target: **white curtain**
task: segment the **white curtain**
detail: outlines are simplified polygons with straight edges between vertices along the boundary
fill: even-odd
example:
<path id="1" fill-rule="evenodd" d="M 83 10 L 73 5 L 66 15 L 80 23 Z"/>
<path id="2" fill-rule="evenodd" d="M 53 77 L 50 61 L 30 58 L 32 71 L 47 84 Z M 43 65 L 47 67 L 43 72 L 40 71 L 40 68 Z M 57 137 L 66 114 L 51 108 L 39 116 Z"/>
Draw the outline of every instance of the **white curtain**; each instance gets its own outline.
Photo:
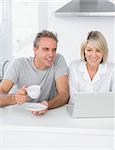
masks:
<path id="1" fill-rule="evenodd" d="M 12 57 L 31 56 L 33 55 L 33 41 L 35 37 L 36 34 L 40 31 L 44 29 L 47 29 L 48 19 L 48 0 L 0 0 L 0 75 L 1 73 L 2 67 L 6 60 L 8 60 L 12 58 Z"/>

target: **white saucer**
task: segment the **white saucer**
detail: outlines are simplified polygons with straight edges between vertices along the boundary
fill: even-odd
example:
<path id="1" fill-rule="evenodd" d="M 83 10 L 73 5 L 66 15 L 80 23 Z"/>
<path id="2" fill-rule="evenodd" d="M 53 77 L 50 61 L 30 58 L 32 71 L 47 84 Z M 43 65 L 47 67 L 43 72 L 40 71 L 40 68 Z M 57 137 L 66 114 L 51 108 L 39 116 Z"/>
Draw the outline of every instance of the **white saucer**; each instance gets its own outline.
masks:
<path id="1" fill-rule="evenodd" d="M 47 109 L 47 106 L 43 104 L 39 103 L 30 103 L 28 102 L 23 104 L 26 109 L 32 111 L 41 111 Z"/>

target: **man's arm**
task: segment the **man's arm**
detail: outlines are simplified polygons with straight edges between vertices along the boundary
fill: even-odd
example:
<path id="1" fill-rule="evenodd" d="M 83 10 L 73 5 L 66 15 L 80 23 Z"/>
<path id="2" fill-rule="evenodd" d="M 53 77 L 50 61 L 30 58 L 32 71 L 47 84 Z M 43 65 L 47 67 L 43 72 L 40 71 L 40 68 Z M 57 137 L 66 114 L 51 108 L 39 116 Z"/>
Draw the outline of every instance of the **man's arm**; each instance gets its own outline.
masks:
<path id="1" fill-rule="evenodd" d="M 8 93 L 13 86 L 14 84 L 12 81 L 8 80 L 3 80 L 1 84 L 0 85 L 0 106 L 5 106 L 9 105 L 16 104 L 15 97 L 15 95 L 13 94 L 8 94 Z"/>
<path id="2" fill-rule="evenodd" d="M 26 102 L 27 100 L 28 102 L 28 96 L 26 91 L 26 87 L 24 85 L 21 89 L 17 90 L 17 92 L 13 94 L 8 94 L 8 93 L 13 86 L 15 84 L 11 81 L 9 80 L 5 80 L 1 83 L 0 90 L 0 106 L 4 106 L 16 104 L 22 104 Z"/>
<path id="3" fill-rule="evenodd" d="M 68 77 L 66 74 L 65 76 L 59 77 L 56 81 L 56 86 L 58 95 L 52 99 L 48 101 L 48 109 L 56 108 L 57 107 L 62 106 L 68 102 L 69 96 L 69 88 L 68 81 Z"/>
<path id="4" fill-rule="evenodd" d="M 47 106 L 49 106 L 47 107 L 49 108 L 42 111 L 33 111 L 32 113 L 36 115 L 41 115 L 45 114 L 48 110 L 48 109 L 51 109 L 62 106 L 68 102 L 69 96 L 69 88 L 68 81 L 68 77 L 66 74 L 65 76 L 59 77 L 56 81 L 56 86 L 58 94 L 57 96 L 52 99 L 48 101 L 46 101 L 40 102 L 43 104 Z"/>

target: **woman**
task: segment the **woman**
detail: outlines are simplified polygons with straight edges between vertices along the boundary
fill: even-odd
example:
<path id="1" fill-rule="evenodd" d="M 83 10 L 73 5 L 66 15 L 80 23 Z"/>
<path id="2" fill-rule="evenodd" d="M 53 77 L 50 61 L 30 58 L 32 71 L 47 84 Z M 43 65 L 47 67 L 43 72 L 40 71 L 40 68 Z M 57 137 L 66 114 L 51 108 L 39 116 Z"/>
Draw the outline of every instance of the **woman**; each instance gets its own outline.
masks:
<path id="1" fill-rule="evenodd" d="M 81 46 L 81 60 L 76 60 L 71 63 L 69 70 L 69 76 L 70 92 L 70 96 L 71 96 L 78 92 L 103 92 L 114 91 L 115 93 L 115 66 L 112 62 L 108 62 L 107 60 L 108 56 L 108 50 L 107 43 L 103 35 L 98 31 L 92 31 L 90 32 L 89 32 L 86 40 Z"/>

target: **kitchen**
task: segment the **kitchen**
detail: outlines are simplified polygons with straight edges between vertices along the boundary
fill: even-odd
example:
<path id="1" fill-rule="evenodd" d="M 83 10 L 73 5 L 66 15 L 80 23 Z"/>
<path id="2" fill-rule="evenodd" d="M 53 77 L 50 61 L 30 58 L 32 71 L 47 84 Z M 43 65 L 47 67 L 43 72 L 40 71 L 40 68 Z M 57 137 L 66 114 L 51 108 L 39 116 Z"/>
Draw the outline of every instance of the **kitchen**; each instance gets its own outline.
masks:
<path id="1" fill-rule="evenodd" d="M 59 52 L 64 55 L 66 60 L 68 64 L 69 65 L 71 61 L 75 59 L 80 57 L 79 50 L 81 42 L 83 41 L 88 31 L 93 30 L 98 30 L 102 32 L 105 36 L 108 42 L 109 48 L 110 50 L 109 59 L 115 61 L 114 59 L 115 55 L 114 50 L 113 52 L 115 45 L 114 46 L 115 26 L 115 21 L 114 16 L 106 16 L 100 17 L 86 16 L 79 17 L 75 16 L 70 17 L 64 16 L 59 16 L 55 14 L 55 11 L 62 7 L 63 6 L 68 2 L 68 0 L 50 1 L 52 0 L 46 1 L 47 0 L 43 1 L 44 2 L 39 1 L 39 11 L 38 15 L 39 17 L 39 21 L 38 28 L 36 28 L 36 32 L 37 32 L 45 28 L 46 28 L 55 32 L 57 32 L 59 40 L 58 51 Z M 16 39 L 17 41 L 18 45 L 14 45 L 13 51 L 10 50 L 13 48 L 9 48 L 9 53 L 1 54 L 2 55 L 7 56 L 3 59 L 11 59 L 12 56 L 15 57 L 23 56 L 25 53 L 27 56 L 32 54 L 31 47 L 32 49 L 32 45 L 30 44 L 28 50 L 27 47 L 22 47 L 22 50 L 19 51 L 19 53 L 17 53 L 21 45 L 25 39 L 22 38 L 21 40 L 17 38 L 18 39 L 13 38 L 15 42 Z M 108 148 L 112 148 L 111 144 L 112 138 L 110 138 L 110 142 L 108 146 Z M 107 145 L 104 145 L 101 143 L 102 148 L 107 146 Z M 30 42 L 28 43 L 32 43 L 32 39 L 28 41 Z M 85 144 L 86 148 L 90 145 Z M 15 32 L 14 33 L 14 37 L 16 37 Z M 3 128 L 4 133 L 6 129 Z M 98 148 L 101 146 L 97 144 Z M 96 146 L 97 142 L 93 145 Z M 10 29 L 8 33 L 12 31 Z M 25 49 L 27 49 L 26 51 L 22 51 Z M 27 147 L 27 143 L 26 142 L 26 146 L 25 149 Z M 77 146 L 81 147 L 81 144 Z M 11 143 L 10 147 L 13 146 Z M 109 128 L 111 126 L 111 122 L 110 124 Z M 91 126 L 94 127 L 94 124 Z M 30 5 L 32 2 L 31 0 Z M 67 144 L 65 147 L 68 146 Z M 37 3 L 37 1 L 34 2 Z M 7 44 L 10 45 L 10 43 Z M 11 57 L 8 56 L 12 55 L 11 56 Z M 63 147 L 63 145 L 60 146 Z M 84 26 L 85 23 L 85 28 Z M 19 32 L 21 31 L 20 29 Z M 10 107 L 9 110 L 10 112 Z M 57 111 L 59 110 L 54 110 Z M 6 134 L 7 136 L 7 131 Z M 7 141 L 6 142 L 8 145 Z M 16 144 L 15 147 L 16 149 Z"/>

